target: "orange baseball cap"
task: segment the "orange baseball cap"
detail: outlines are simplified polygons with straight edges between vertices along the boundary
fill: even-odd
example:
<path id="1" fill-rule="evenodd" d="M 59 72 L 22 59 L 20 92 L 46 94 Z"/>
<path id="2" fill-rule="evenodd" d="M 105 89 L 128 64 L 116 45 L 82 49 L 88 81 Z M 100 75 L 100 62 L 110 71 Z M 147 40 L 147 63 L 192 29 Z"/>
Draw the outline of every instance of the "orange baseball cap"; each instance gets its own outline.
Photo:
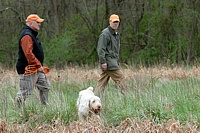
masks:
<path id="1" fill-rule="evenodd" d="M 113 14 L 111 15 L 109 20 L 113 22 L 115 21 L 119 21 L 120 22 L 119 16 L 115 14 Z"/>
<path id="2" fill-rule="evenodd" d="M 26 20 L 26 22 L 35 21 L 39 22 L 43 22 L 45 20 L 41 18 L 36 14 L 32 14 L 28 16 Z"/>

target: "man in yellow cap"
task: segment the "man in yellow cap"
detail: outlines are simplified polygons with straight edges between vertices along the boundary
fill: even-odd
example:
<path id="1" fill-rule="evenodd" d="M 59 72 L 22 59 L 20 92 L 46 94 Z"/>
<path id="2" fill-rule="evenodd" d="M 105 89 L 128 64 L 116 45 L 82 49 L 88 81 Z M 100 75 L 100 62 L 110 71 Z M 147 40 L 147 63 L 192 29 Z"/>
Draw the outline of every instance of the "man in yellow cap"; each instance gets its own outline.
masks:
<path id="1" fill-rule="evenodd" d="M 26 24 L 21 33 L 18 43 L 18 58 L 16 66 L 17 71 L 19 75 L 19 83 L 20 89 L 18 93 L 17 94 L 17 103 L 16 103 L 18 107 L 21 107 L 22 103 L 24 103 L 25 99 L 33 93 L 34 87 L 37 87 L 39 91 L 40 95 L 40 99 L 42 103 L 42 104 L 46 105 L 48 101 L 48 92 L 50 88 L 50 84 L 49 80 L 45 78 L 43 64 L 44 56 L 43 49 L 41 43 L 37 37 L 41 24 L 41 23 L 45 20 L 41 18 L 36 14 L 32 14 L 28 16 L 26 20 Z M 36 73 L 32 73 L 28 75 L 25 75 L 25 69 L 27 66 L 31 66 L 35 68 L 36 69 Z"/>
<path id="2" fill-rule="evenodd" d="M 102 70 L 99 81 L 98 80 L 97 86 L 95 89 L 95 94 L 99 93 L 99 91 L 104 92 L 105 88 L 107 85 L 110 78 L 115 82 L 117 86 L 121 89 L 121 92 L 123 95 L 126 88 L 125 87 L 124 80 L 124 76 L 120 69 L 119 64 L 119 60 L 120 42 L 120 37 L 118 32 L 117 31 L 120 21 L 119 16 L 115 14 L 113 14 L 110 16 L 109 23 L 110 25 L 101 32 L 98 43 L 97 51 L 99 59 L 100 66 Z"/>

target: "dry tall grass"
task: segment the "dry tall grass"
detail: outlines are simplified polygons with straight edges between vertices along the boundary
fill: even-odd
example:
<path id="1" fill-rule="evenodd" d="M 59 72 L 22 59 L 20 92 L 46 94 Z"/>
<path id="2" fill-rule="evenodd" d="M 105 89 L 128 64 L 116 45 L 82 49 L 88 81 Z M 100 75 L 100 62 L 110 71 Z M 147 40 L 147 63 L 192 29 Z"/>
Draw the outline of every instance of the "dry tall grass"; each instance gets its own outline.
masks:
<path id="1" fill-rule="evenodd" d="M 176 67 L 172 68 L 166 67 L 157 67 L 153 68 L 142 68 L 138 69 L 130 68 L 122 69 L 123 72 L 127 80 L 132 79 L 138 79 L 146 77 L 151 77 L 164 79 L 171 80 L 182 79 L 191 77 L 195 77 L 200 78 L 200 67 L 193 67 L 188 69 L 181 67 Z M 86 69 L 75 67 L 71 68 L 66 68 L 65 70 L 61 70 L 51 69 L 51 71 L 48 75 L 48 79 L 49 78 L 51 82 L 60 81 L 60 82 L 65 81 L 79 83 L 83 83 L 88 80 L 98 80 L 100 71 L 99 69 Z M 18 76 L 15 70 L 4 70 L 0 67 L 0 84 L 18 85 Z"/>
<path id="2" fill-rule="evenodd" d="M 0 133 L 14 133 L 18 132 L 22 133 L 26 133 L 30 132 L 35 133 L 61 133 L 59 132 L 68 133 L 123 133 L 138 133 L 142 132 L 155 133 L 172 133 L 170 132 L 179 133 L 187 132 L 190 133 L 197 133 L 200 125 L 196 122 L 184 125 L 180 125 L 179 121 L 172 119 L 161 124 L 154 124 L 151 120 L 147 120 L 143 121 L 136 118 L 134 119 L 128 118 L 123 121 L 121 121 L 119 126 L 115 127 L 111 125 L 106 128 L 102 120 L 95 116 L 93 116 L 89 121 L 85 123 L 81 123 L 80 121 L 74 121 L 66 125 L 59 119 L 55 120 L 51 125 L 38 125 L 33 129 L 28 129 L 26 124 L 7 124 L 4 120 L 0 119 Z M 165 67 L 158 67 L 156 68 L 152 68 L 146 69 L 148 68 L 133 69 L 135 68 L 122 69 L 123 72 L 127 80 L 132 79 L 141 79 L 145 77 L 150 77 L 159 78 L 163 81 L 182 79 L 190 77 L 195 77 L 200 78 L 200 67 L 195 67 L 188 69 L 177 67 L 173 68 L 173 69 Z M 68 68 L 64 70 L 60 70 L 52 69 L 48 76 L 51 82 L 58 82 L 56 81 L 62 82 L 67 81 L 67 82 L 84 84 L 87 80 L 93 80 L 97 81 L 99 77 L 99 73 L 100 73 L 99 69 L 81 69 L 77 67 L 73 68 Z M 4 70 L 0 68 L 0 85 L 9 86 L 18 86 L 18 76 L 15 70 L 10 71 Z"/>
<path id="3" fill-rule="evenodd" d="M 184 125 L 186 126 L 181 126 L 179 122 L 173 119 L 169 120 L 166 122 L 162 124 L 156 124 L 148 120 L 143 121 L 135 119 L 128 118 L 125 120 L 121 122 L 119 126 L 115 127 L 111 125 L 109 127 L 105 127 L 103 123 L 99 117 L 93 116 L 88 121 L 83 123 L 84 122 L 76 121 L 72 122 L 67 125 L 61 123 L 60 119 L 55 120 L 53 124 L 51 125 L 38 125 L 33 129 L 28 129 L 26 125 L 26 124 L 21 125 L 17 124 L 10 125 L 6 124 L 3 120 L 0 119 L 0 132 L 3 133 L 17 133 L 15 132 L 24 133 L 74 133 L 198 133 L 198 124 L 194 122 L 193 125 L 189 124 Z"/>

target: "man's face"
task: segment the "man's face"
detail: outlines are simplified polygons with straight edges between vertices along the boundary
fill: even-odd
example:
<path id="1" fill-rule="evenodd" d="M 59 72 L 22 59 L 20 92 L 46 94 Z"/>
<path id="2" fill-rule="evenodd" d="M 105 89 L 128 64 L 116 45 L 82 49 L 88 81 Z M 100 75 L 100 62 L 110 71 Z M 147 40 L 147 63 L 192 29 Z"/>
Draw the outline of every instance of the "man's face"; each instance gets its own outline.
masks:
<path id="1" fill-rule="evenodd" d="M 115 30 L 117 30 L 119 25 L 119 21 L 112 21 L 114 22 L 110 21 L 110 27 Z"/>
<path id="2" fill-rule="evenodd" d="M 40 23 L 36 21 L 31 21 L 30 26 L 33 30 L 38 31 L 40 30 L 41 23 Z"/>

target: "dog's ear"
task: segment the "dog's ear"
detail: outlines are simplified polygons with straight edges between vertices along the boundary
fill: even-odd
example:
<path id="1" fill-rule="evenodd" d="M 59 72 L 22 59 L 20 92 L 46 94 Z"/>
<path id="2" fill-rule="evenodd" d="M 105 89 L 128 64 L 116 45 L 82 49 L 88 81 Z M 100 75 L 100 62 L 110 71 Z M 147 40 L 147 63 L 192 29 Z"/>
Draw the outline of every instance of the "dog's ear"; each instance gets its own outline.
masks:
<path id="1" fill-rule="evenodd" d="M 88 107 L 91 108 L 91 98 L 88 102 Z"/>
<path id="2" fill-rule="evenodd" d="M 90 99 L 88 103 L 88 106 L 91 110 L 92 104 L 96 103 L 95 102 L 95 99 Z"/>
<path id="3" fill-rule="evenodd" d="M 88 100 L 86 103 L 86 107 L 90 108 L 91 106 L 91 100 Z"/>

